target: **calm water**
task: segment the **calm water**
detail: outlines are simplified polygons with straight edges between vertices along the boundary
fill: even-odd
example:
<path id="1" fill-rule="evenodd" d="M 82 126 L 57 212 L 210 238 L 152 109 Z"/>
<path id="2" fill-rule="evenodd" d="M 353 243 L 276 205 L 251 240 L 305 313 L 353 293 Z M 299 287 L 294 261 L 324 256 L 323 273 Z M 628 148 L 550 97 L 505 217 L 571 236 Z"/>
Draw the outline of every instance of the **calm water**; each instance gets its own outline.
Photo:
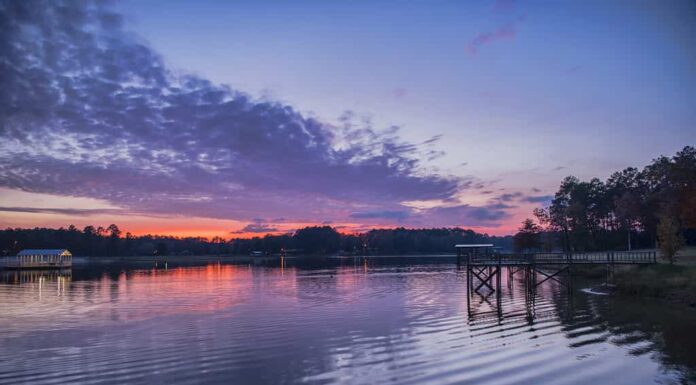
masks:
<path id="1" fill-rule="evenodd" d="M 219 264 L 158 268 L 148 265 L 98 264 L 74 268 L 70 275 L 0 272 L 0 383 L 236 383 L 378 383 L 567 384 L 608 383 L 617 384 L 696 383 L 696 312 L 670 310 L 649 301 L 631 301 L 583 293 L 578 282 L 572 295 L 555 282 L 545 282 L 533 298 L 526 296 L 519 276 L 509 282 L 505 273 L 500 309 L 494 298 L 472 297 L 472 313 L 467 310 L 466 275 L 448 260 L 373 258 L 367 265 L 350 258 L 308 262 L 289 258 L 285 267 Z"/>

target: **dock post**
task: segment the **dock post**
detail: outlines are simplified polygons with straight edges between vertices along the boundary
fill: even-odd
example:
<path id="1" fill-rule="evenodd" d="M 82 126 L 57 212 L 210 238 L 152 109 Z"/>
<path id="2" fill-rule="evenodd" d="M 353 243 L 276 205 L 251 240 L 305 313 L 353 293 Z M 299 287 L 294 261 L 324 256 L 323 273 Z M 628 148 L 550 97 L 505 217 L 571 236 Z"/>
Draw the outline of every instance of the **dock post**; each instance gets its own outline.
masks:
<path id="1" fill-rule="evenodd" d="M 467 272 L 467 287 L 466 291 L 467 301 L 467 313 L 470 317 L 471 313 L 471 306 L 470 301 L 471 303 L 472 289 L 472 276 L 470 270 L 470 266 L 467 264 L 466 268 Z"/>
<path id="2" fill-rule="evenodd" d="M 467 280 L 468 292 L 472 292 L 473 290 L 473 279 L 472 268 L 470 264 L 467 264 L 466 269 L 467 267 Z"/>
<path id="3" fill-rule="evenodd" d="M 568 293 L 572 295 L 572 268 L 573 262 L 571 257 L 568 261 L 567 266 L 567 281 Z"/>
<path id="4" fill-rule="evenodd" d="M 501 296 L 502 289 L 501 284 L 501 273 L 502 273 L 500 264 L 498 264 L 496 268 L 496 289 L 497 302 L 498 308 L 500 308 Z"/>

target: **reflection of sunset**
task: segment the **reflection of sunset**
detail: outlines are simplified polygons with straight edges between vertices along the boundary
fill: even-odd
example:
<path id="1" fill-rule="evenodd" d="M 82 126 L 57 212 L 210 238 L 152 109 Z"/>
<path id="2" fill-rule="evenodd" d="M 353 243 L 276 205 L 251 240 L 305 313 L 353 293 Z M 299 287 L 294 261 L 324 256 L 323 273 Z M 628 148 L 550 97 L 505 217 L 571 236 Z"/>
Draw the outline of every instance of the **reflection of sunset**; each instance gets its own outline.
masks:
<path id="1" fill-rule="evenodd" d="M 294 273 L 277 269 L 261 270 L 257 273 L 249 266 L 226 265 L 217 263 L 201 267 L 181 267 L 164 270 L 160 269 L 140 270 L 128 275 L 122 274 L 119 286 L 119 295 L 128 299 L 129 305 L 141 310 L 127 312 L 127 318 L 141 318 L 151 316 L 153 309 L 157 309 L 158 315 L 176 313 L 214 311 L 244 303 L 250 292 L 258 288 L 274 288 L 292 291 L 294 281 L 286 276 Z M 275 279 L 282 274 L 285 275 L 285 279 Z M 137 291 L 130 290 L 137 286 Z"/>
<path id="2" fill-rule="evenodd" d="M 297 291 L 295 268 L 277 269 L 254 268 L 250 266 L 228 265 L 218 263 L 200 267 L 181 267 L 165 269 L 151 269 L 122 272 L 114 278 L 105 273 L 99 279 L 92 281 L 71 280 L 70 276 L 23 274 L 6 275 L 4 282 L 9 283 L 0 287 L 0 303 L 4 304 L 3 313 L 0 317 L 0 328 L 6 332 L 26 329 L 26 325 L 22 326 L 22 319 L 31 319 L 33 329 L 68 327 L 72 317 L 89 312 L 93 317 L 104 322 L 142 320 L 161 316 L 210 312 L 233 307 L 245 303 L 256 293 L 271 293 L 276 299 L 284 297 L 294 301 Z M 36 317 L 37 311 L 43 317 Z"/>

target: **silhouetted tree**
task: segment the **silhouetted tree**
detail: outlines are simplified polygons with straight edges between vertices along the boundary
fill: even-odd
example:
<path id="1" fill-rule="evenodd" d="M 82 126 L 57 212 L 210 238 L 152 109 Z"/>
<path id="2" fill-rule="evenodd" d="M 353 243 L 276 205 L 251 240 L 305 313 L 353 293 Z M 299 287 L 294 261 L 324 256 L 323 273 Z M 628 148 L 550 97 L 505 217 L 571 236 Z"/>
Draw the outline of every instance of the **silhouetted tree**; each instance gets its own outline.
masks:
<path id="1" fill-rule="evenodd" d="M 518 232 L 513 239 L 515 250 L 525 252 L 538 250 L 541 247 L 540 228 L 531 218 L 527 218 L 522 222 L 522 226 L 520 227 Z"/>
<path id="2" fill-rule="evenodd" d="M 641 204 L 640 198 L 632 191 L 626 191 L 615 200 L 615 217 L 619 222 L 621 227 L 626 231 L 627 237 L 627 249 L 632 250 L 631 236 L 632 232 L 636 230 L 640 223 L 639 220 L 640 216 Z"/>
<path id="3" fill-rule="evenodd" d="M 547 208 L 535 210 L 534 214 L 546 233 L 557 237 L 558 243 L 564 250 L 590 250 L 616 248 L 626 245 L 631 250 L 636 243 L 640 246 L 655 246 L 658 236 L 659 212 L 671 218 L 670 223 L 679 227 L 679 233 L 685 236 L 686 242 L 696 242 L 696 150 L 688 145 L 671 158 L 662 156 L 655 159 L 641 171 L 636 168 L 630 167 L 611 175 L 605 183 L 595 178 L 586 182 L 570 176 L 563 180 L 551 203 Z"/>
<path id="4" fill-rule="evenodd" d="M 340 234 L 333 228 L 329 226 L 315 226 L 311 227 L 306 227 L 297 231 L 293 237 L 298 248 L 310 254 L 320 253 L 325 254 L 333 253 L 339 251 L 341 240 Z"/>
<path id="5" fill-rule="evenodd" d="M 210 240 L 200 237 L 179 238 L 175 237 L 145 235 L 136 237 L 129 233 L 122 237 L 122 231 L 115 225 L 111 225 L 99 234 L 94 226 L 86 226 L 82 232 L 72 225 L 66 229 L 48 229 L 44 228 L 26 229 L 8 229 L 0 231 L 0 246 L 3 254 L 8 255 L 13 254 L 24 248 L 68 248 L 76 255 L 98 256 L 159 255 L 171 254 L 190 255 L 221 254 L 241 254 L 246 255 L 253 250 L 259 250 L 271 254 L 283 251 L 296 252 L 300 250 L 313 254 L 332 254 L 340 251 L 349 254 L 398 254 L 421 253 L 452 253 L 454 243 L 492 243 L 507 249 L 512 248 L 512 237 L 495 237 L 460 228 L 426 229 L 376 229 L 360 234 L 341 234 L 329 226 L 307 228 L 298 230 L 295 234 L 269 235 L 247 239 L 236 239 L 226 240 L 221 237 L 215 237 Z"/>
<path id="6" fill-rule="evenodd" d="M 679 226 L 676 219 L 664 213 L 660 218 L 658 226 L 658 244 L 663 258 L 670 262 L 670 264 L 674 264 L 676 254 L 684 244 L 684 239 L 681 234 Z"/>

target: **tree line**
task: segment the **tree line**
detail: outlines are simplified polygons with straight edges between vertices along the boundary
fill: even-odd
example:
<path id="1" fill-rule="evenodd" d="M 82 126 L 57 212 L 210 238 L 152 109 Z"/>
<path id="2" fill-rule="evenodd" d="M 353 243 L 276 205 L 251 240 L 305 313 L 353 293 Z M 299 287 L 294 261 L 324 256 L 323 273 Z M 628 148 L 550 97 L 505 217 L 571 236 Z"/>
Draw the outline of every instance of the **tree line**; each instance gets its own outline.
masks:
<path id="1" fill-rule="evenodd" d="M 525 220 L 514 238 L 514 245 L 516 250 L 548 250 L 581 251 L 630 249 L 659 247 L 669 258 L 683 245 L 696 243 L 696 150 L 691 146 L 686 146 L 672 157 L 660 156 L 642 169 L 632 167 L 613 173 L 605 182 L 595 177 L 586 182 L 570 175 L 562 181 L 549 206 L 534 210 L 534 217 Z"/>
<path id="2" fill-rule="evenodd" d="M 456 243 L 492 243 L 501 248 L 512 248 L 512 236 L 500 237 L 477 233 L 472 230 L 456 228 L 418 229 L 377 229 L 358 234 L 343 234 L 329 226 L 312 226 L 303 228 L 289 234 L 268 235 L 261 237 L 224 239 L 220 237 L 209 239 L 201 237 L 180 237 L 149 235 L 135 236 L 129 233 L 123 234 L 116 224 L 105 227 L 86 226 L 81 230 L 72 225 L 67 228 L 0 229 L 0 247 L 3 255 L 13 255 L 24 248 L 67 248 L 76 256 L 194 255 L 247 255 L 257 250 L 265 254 L 290 253 L 315 255 L 340 254 L 407 254 L 430 253 L 452 253 Z"/>

